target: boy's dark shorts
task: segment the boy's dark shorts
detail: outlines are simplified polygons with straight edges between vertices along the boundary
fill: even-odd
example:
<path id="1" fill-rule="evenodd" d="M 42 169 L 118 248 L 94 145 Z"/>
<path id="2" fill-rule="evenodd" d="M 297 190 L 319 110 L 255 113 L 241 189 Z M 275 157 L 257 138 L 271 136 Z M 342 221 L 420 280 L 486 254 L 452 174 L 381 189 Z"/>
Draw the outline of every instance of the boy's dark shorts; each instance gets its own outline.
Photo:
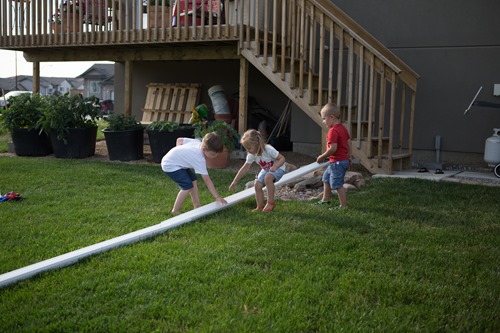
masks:
<path id="1" fill-rule="evenodd" d="M 349 160 L 342 160 L 344 161 L 334 162 L 329 164 L 323 175 L 322 180 L 324 182 L 329 183 L 331 188 L 335 190 L 343 186 L 344 182 L 344 178 L 347 170 L 349 166 Z"/>
<path id="2" fill-rule="evenodd" d="M 176 183 L 177 183 L 182 190 L 189 190 L 193 188 L 193 181 L 197 180 L 197 177 L 195 173 L 190 169 L 179 169 L 179 170 L 172 172 L 164 172 Z"/>

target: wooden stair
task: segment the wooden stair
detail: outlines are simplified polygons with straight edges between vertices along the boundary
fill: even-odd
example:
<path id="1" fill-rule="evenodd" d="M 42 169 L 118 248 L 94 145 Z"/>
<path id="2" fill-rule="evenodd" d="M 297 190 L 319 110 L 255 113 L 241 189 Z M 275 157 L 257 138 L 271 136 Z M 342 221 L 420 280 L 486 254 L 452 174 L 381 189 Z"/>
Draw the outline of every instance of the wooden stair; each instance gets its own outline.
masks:
<path id="1" fill-rule="evenodd" d="M 329 1 L 314 1 L 298 0 L 283 3 L 273 8 L 273 21 L 259 29 L 248 30 L 249 34 L 242 37 L 240 45 L 240 54 L 254 66 L 315 122 L 323 128 L 319 112 L 324 103 L 333 102 L 340 106 L 344 123 L 351 135 L 353 152 L 353 157 L 371 172 L 388 174 L 410 167 L 412 150 L 413 124 L 417 74 L 413 71 L 339 9 Z"/>

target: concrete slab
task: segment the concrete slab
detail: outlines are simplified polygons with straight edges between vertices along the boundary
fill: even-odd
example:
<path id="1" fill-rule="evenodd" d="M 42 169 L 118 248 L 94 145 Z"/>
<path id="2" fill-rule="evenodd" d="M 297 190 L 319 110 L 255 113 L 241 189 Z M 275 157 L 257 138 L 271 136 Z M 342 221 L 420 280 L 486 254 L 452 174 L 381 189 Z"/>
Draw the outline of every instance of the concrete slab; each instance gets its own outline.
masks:
<path id="1" fill-rule="evenodd" d="M 420 172 L 416 169 L 395 172 L 391 175 L 377 174 L 372 176 L 372 178 L 382 178 L 386 177 L 397 178 L 415 178 L 436 181 L 445 181 L 469 184 L 475 184 L 495 186 L 500 186 L 500 178 L 496 177 L 492 170 L 469 171 L 457 170 L 444 170 L 442 174 L 436 174 L 434 170 L 429 170 L 429 172 Z"/>
<path id="2" fill-rule="evenodd" d="M 496 176 L 492 170 L 491 171 L 485 170 L 487 171 L 463 171 L 458 173 L 452 178 L 449 180 L 455 182 L 471 184 L 476 184 L 492 186 L 500 186 L 500 178 L 496 177 Z"/>
<path id="3" fill-rule="evenodd" d="M 430 180 L 435 181 L 440 181 L 446 178 L 454 177 L 454 176 L 461 171 L 450 171 L 444 170 L 442 174 L 437 174 L 432 169 L 427 172 L 418 172 L 418 170 L 407 170 L 403 171 L 399 171 L 395 172 L 391 175 L 377 174 L 372 176 L 372 178 L 382 178 L 386 177 L 397 178 L 414 178 Z"/>

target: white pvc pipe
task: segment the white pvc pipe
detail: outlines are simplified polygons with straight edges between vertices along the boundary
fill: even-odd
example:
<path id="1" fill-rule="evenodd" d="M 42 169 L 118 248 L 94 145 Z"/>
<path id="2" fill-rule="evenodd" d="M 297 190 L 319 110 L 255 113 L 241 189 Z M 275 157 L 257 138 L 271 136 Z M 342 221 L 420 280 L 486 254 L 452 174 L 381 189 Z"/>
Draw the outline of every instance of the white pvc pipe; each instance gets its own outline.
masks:
<path id="1" fill-rule="evenodd" d="M 249 198 L 254 195 L 254 189 L 250 188 L 225 198 L 228 204 L 224 205 L 214 202 L 173 217 L 158 224 L 89 246 L 49 259 L 0 275 L 0 288 L 8 285 L 31 277 L 40 273 L 70 265 L 86 257 L 149 238 L 181 225 L 198 219 L 224 209 Z M 276 187 L 284 185 L 299 177 L 303 176 L 320 168 L 328 163 L 319 164 L 315 162 L 284 175 L 280 181 L 276 183 Z"/>

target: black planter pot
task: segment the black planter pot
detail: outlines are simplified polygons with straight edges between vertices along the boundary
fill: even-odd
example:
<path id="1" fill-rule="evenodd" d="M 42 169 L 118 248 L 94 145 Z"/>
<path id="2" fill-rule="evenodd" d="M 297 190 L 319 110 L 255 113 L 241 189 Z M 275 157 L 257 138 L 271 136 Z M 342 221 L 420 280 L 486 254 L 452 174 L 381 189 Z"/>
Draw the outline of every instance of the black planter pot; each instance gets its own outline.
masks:
<path id="1" fill-rule="evenodd" d="M 144 129 L 142 128 L 129 130 L 115 131 L 103 130 L 108 151 L 109 160 L 129 161 L 142 159 L 144 157 L 143 153 L 144 149 Z"/>
<path id="2" fill-rule="evenodd" d="M 97 130 L 97 126 L 95 127 L 83 128 L 69 129 L 69 132 L 65 134 L 66 141 L 57 139 L 57 131 L 53 130 L 51 131 L 50 136 L 55 157 L 60 158 L 70 158 L 79 159 L 95 155 Z"/>
<path id="3" fill-rule="evenodd" d="M 194 133 L 194 127 L 187 127 L 185 128 L 179 128 L 172 132 L 165 131 L 161 131 L 147 130 L 152 155 L 154 163 L 160 163 L 164 155 L 171 149 L 176 146 L 176 142 L 177 138 L 181 137 L 185 137 L 192 138 Z"/>
<path id="4" fill-rule="evenodd" d="M 12 142 L 13 140 L 15 154 L 19 156 L 45 156 L 53 153 L 52 146 L 48 135 L 44 133 L 40 134 L 38 130 L 19 129 L 15 129 L 11 131 Z"/>

